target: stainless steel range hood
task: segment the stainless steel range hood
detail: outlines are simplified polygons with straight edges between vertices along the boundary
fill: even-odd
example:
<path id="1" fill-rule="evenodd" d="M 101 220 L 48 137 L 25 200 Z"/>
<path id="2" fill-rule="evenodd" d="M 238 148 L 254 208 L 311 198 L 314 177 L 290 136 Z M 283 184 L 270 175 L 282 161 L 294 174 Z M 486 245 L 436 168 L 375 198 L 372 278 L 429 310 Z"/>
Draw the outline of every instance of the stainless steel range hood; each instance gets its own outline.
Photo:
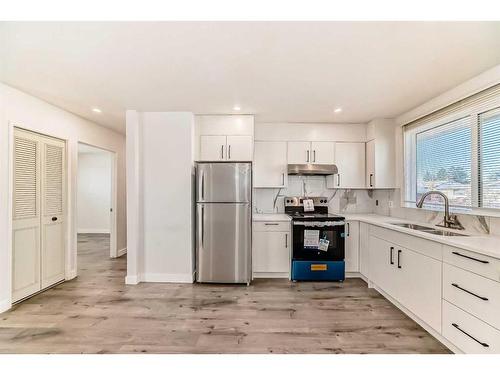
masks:
<path id="1" fill-rule="evenodd" d="M 313 164 L 288 164 L 288 175 L 332 175 L 338 173 L 338 169 L 336 165 L 332 164 L 325 165 Z"/>

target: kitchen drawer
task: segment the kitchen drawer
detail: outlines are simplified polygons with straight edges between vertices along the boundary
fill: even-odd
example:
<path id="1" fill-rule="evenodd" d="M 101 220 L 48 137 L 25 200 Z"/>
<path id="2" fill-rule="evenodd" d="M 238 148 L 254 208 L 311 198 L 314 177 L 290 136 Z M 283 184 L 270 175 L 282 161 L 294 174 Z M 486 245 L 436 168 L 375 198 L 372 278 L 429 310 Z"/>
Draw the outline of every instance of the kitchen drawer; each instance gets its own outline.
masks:
<path id="1" fill-rule="evenodd" d="M 443 251 L 443 258 L 444 262 L 454 265 L 460 268 L 465 269 L 480 275 L 496 281 L 500 281 L 500 260 L 469 251 L 445 245 Z"/>
<path id="2" fill-rule="evenodd" d="M 500 330 L 500 283 L 491 280 L 465 270 L 443 263 L 443 298 L 466 311 L 486 322 Z"/>
<path id="3" fill-rule="evenodd" d="M 267 222 L 253 222 L 253 230 L 256 231 L 277 231 L 286 232 L 290 231 L 290 223 L 288 222 L 284 222 L 271 221 Z"/>
<path id="4" fill-rule="evenodd" d="M 500 331 L 494 328 L 448 302 L 443 300 L 443 326 L 442 333 L 444 337 L 465 353 L 482 354 L 500 354 Z"/>
<path id="5" fill-rule="evenodd" d="M 372 225 L 370 229 L 370 234 L 379 238 L 422 254 L 438 260 L 442 260 L 442 246 L 440 243 L 428 240 L 415 236 L 399 232 L 395 230 L 388 229 Z"/>

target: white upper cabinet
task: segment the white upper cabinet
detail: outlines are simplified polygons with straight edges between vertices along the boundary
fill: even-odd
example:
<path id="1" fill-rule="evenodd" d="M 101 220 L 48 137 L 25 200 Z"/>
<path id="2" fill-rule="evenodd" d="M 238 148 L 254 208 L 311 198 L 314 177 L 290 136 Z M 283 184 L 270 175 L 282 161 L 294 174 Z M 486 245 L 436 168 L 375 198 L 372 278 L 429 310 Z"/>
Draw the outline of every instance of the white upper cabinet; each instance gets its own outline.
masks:
<path id="1" fill-rule="evenodd" d="M 195 160 L 206 161 L 253 161 L 254 120 L 253 116 L 249 115 L 196 115 L 195 120 Z"/>
<path id="2" fill-rule="evenodd" d="M 365 142 L 339 142 L 335 144 L 335 163 L 338 168 L 338 174 L 333 177 L 333 187 L 331 181 L 328 185 L 328 187 L 337 188 L 365 188 Z"/>
<path id="3" fill-rule="evenodd" d="M 367 139 L 370 139 L 366 144 L 366 188 L 394 188 L 396 184 L 395 130 L 396 126 L 393 120 L 381 119 L 375 119 L 368 124 L 367 131 Z"/>
<path id="4" fill-rule="evenodd" d="M 246 136 L 227 136 L 227 147 L 226 160 L 231 161 L 252 161 L 253 157 L 253 141 L 251 136 Z"/>
<path id="5" fill-rule="evenodd" d="M 366 143 L 366 186 L 370 188 L 376 187 L 375 186 L 375 140 L 372 140 Z"/>
<path id="6" fill-rule="evenodd" d="M 220 161 L 225 160 L 226 150 L 226 136 L 218 136 L 206 135 L 200 137 L 200 160 L 207 161 Z"/>
<path id="7" fill-rule="evenodd" d="M 253 167 L 254 175 L 254 187 L 261 187 L 259 188 L 270 187 L 278 188 L 287 186 L 287 146 L 286 142 L 274 141 L 256 141 L 254 145 L 254 163 Z"/>
<path id="8" fill-rule="evenodd" d="M 288 144 L 288 164 L 334 164 L 334 142 L 314 142 L 290 141 Z"/>
<path id="9" fill-rule="evenodd" d="M 292 142 L 288 142 L 288 164 L 305 164 L 310 163 L 311 159 L 311 149 L 310 151 L 311 142 L 306 142 L 294 141 Z"/>
<path id="10" fill-rule="evenodd" d="M 314 164 L 334 164 L 334 150 L 335 146 L 334 142 L 311 142 L 311 162 Z"/>

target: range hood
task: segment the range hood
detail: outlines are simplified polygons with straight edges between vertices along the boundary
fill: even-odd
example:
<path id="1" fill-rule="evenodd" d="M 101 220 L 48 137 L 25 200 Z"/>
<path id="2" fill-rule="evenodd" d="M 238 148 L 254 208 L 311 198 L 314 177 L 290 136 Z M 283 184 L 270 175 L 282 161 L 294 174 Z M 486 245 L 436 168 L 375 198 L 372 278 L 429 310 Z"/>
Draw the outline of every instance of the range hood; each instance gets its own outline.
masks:
<path id="1" fill-rule="evenodd" d="M 323 165 L 317 164 L 288 164 L 288 175 L 332 175 L 338 173 L 338 169 L 336 165 L 332 164 Z"/>

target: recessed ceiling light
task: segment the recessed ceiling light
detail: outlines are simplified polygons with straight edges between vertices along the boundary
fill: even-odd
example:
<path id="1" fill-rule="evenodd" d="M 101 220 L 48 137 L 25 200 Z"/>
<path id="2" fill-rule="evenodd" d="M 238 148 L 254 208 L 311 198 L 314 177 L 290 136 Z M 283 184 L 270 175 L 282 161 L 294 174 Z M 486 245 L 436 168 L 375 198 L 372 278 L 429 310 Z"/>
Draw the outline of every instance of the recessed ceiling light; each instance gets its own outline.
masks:
<path id="1" fill-rule="evenodd" d="M 102 111 L 98 108 L 92 108 L 92 111 L 96 113 L 102 113 Z"/>
<path id="2" fill-rule="evenodd" d="M 335 114 L 336 113 L 338 113 L 342 112 L 342 108 L 339 107 L 339 108 L 334 109 Z"/>
<path id="3" fill-rule="evenodd" d="M 236 105 L 236 106 L 233 107 L 233 110 L 238 111 L 242 110 L 241 109 L 241 107 Z"/>

